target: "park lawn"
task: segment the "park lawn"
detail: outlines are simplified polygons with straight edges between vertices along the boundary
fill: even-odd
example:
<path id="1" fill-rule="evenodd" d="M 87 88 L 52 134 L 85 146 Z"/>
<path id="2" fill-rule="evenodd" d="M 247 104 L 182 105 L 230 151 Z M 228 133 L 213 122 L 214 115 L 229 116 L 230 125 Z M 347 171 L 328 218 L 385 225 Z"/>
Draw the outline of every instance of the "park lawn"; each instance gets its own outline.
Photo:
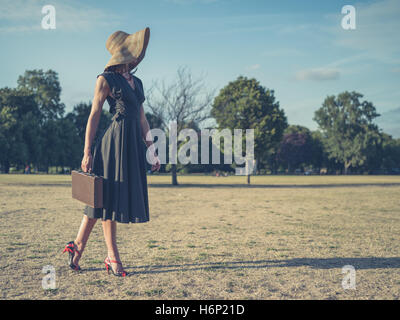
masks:
<path id="1" fill-rule="evenodd" d="M 71 198 L 71 177 L 67 175 L 2 175 L 0 177 L 0 282 L 2 299 L 400 299 L 400 219 L 399 215 L 400 176 L 253 176 L 251 188 L 246 185 L 246 177 L 179 176 L 180 187 L 170 187 L 170 176 L 149 176 L 150 222 L 142 224 L 118 224 L 118 239 L 121 257 L 130 276 L 124 279 L 107 275 L 102 262 L 107 255 L 100 222 L 95 226 L 80 264 L 83 271 L 76 274 L 67 267 L 67 257 L 61 253 L 65 243 L 74 239 L 82 217 L 84 205 Z M 42 267 L 52 265 L 56 272 L 56 290 L 42 289 Z M 356 271 L 356 289 L 344 289 L 342 267 L 352 264 Z"/>
<path id="2" fill-rule="evenodd" d="M 289 185 L 308 185 L 312 186 L 327 185 L 340 185 L 345 184 L 347 185 L 360 184 L 364 185 L 369 184 L 400 184 L 400 175 L 396 176 L 380 175 L 350 175 L 346 176 L 342 175 L 313 175 L 309 176 L 297 175 L 261 175 L 259 176 L 251 176 L 251 184 L 258 185 L 272 186 Z M 0 184 L 5 184 L 50 185 L 54 184 L 61 185 L 71 185 L 71 178 L 70 174 L 0 174 Z M 218 185 L 222 184 L 241 185 L 247 184 L 247 177 L 232 175 L 225 177 L 221 176 L 217 177 L 210 175 L 194 174 L 178 175 L 178 183 L 186 186 L 188 184 L 207 184 Z M 171 174 L 157 174 L 147 175 L 149 184 L 171 184 Z"/>

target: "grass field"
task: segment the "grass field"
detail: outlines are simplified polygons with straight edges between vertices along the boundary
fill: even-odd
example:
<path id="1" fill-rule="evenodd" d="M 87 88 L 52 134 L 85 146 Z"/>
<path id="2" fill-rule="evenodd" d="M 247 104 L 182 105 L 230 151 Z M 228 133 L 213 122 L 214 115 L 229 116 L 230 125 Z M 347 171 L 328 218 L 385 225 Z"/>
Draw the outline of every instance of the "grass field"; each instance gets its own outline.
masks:
<path id="1" fill-rule="evenodd" d="M 71 177 L 67 175 L 4 175 L 0 176 L 0 299 L 400 299 L 400 176 L 252 176 L 252 186 L 247 186 L 245 177 L 178 176 L 181 186 L 171 187 L 169 176 L 149 176 L 150 222 L 143 224 L 118 224 L 119 249 L 125 268 L 131 274 L 126 279 L 107 275 L 102 262 L 107 254 L 100 222 L 95 226 L 81 261 L 82 272 L 75 273 L 67 267 L 67 255 L 61 253 L 65 243 L 74 239 L 82 218 L 84 205 L 71 197 Z M 42 287 L 42 268 L 46 265 L 54 266 L 56 273 L 56 289 L 46 291 Z M 342 288 L 342 267 L 346 265 L 353 265 L 356 271 L 356 289 Z"/>

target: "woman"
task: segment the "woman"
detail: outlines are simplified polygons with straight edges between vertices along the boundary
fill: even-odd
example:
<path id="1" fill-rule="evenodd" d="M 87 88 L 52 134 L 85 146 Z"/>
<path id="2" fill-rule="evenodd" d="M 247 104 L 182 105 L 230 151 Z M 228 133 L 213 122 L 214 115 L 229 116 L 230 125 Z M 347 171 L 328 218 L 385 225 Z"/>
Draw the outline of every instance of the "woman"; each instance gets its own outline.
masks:
<path id="1" fill-rule="evenodd" d="M 97 79 L 92 107 L 88 120 L 86 131 L 84 154 L 81 165 L 83 172 L 90 172 L 103 177 L 103 208 L 97 208 L 85 207 L 83 220 L 75 240 L 68 243 L 64 250 L 69 253 L 68 263 L 73 270 L 80 270 L 79 261 L 93 227 L 98 219 L 102 219 L 103 231 L 108 251 L 108 255 L 104 262 L 107 270 L 118 276 L 127 276 L 122 266 L 116 242 L 116 222 L 125 223 L 140 223 L 149 221 L 149 211 L 147 189 L 146 166 L 146 156 L 142 140 L 146 143 L 151 160 L 153 172 L 160 169 L 160 162 L 154 148 L 149 126 L 143 109 L 144 95 L 142 81 L 129 71 L 137 66 L 144 57 L 150 35 L 149 27 L 132 34 L 128 34 L 121 31 L 114 32 L 107 40 L 106 47 L 112 56 L 103 73 L 97 76 Z M 101 139 L 94 148 L 93 158 L 91 152 L 91 145 L 96 132 L 104 102 L 106 98 L 110 107 L 110 111 L 113 115 L 111 124 L 103 134 Z"/>

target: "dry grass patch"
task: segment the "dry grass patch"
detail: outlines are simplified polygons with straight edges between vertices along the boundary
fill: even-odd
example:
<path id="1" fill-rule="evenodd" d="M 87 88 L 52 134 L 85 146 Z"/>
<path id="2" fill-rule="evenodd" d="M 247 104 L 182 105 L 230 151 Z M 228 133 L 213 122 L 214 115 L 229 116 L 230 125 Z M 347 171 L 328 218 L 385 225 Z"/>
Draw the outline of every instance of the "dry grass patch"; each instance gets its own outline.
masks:
<path id="1" fill-rule="evenodd" d="M 2 299 L 400 299 L 400 248 L 398 238 L 400 229 L 399 212 L 400 177 L 252 177 L 252 182 L 259 187 L 246 187 L 244 177 L 218 177 L 182 176 L 178 179 L 184 186 L 170 187 L 168 176 L 149 176 L 150 222 L 143 224 L 118 225 L 118 236 L 121 256 L 130 277 L 122 279 L 107 274 L 103 263 L 106 253 L 100 222 L 95 226 L 81 262 L 82 272 L 76 274 L 66 266 L 67 256 L 61 254 L 64 245 L 75 237 L 83 214 L 83 205 L 71 198 L 70 176 L 0 175 L 0 222 L 2 227 L 0 235 L 0 279 Z M 42 290 L 42 268 L 46 265 L 54 265 L 56 272 L 57 289 Z M 356 290 L 343 290 L 342 285 L 342 267 L 349 264 L 356 268 Z"/>

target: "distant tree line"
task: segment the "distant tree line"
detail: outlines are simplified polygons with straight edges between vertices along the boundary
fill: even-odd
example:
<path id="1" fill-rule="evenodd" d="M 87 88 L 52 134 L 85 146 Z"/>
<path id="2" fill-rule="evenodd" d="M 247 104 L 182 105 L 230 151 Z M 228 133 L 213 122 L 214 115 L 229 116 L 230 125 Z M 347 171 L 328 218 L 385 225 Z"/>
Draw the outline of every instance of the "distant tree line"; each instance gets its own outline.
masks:
<path id="1" fill-rule="evenodd" d="M 167 131 L 169 121 L 176 121 L 178 125 L 178 132 L 183 128 L 191 128 L 199 132 L 200 124 L 207 119 L 215 119 L 218 129 L 254 129 L 255 143 L 254 147 L 258 173 L 339 173 L 345 174 L 350 173 L 389 174 L 400 173 L 400 139 L 395 139 L 381 130 L 373 121 L 379 116 L 374 105 L 370 102 L 362 100 L 363 95 L 356 92 L 344 92 L 336 96 L 328 96 L 314 115 L 313 119 L 318 125 L 318 130 L 312 131 L 303 126 L 288 124 L 286 116 L 275 96 L 273 90 L 263 87 L 256 79 L 239 76 L 236 80 L 228 83 L 215 97 L 211 91 L 201 99 L 197 99 L 202 82 L 194 81 L 184 69 L 179 69 L 177 82 L 170 87 L 154 85 L 154 89 L 159 89 L 160 97 L 156 100 L 150 91 L 146 97 L 147 107 L 152 111 L 146 113 L 151 128 L 160 128 Z M 18 79 L 16 88 L 0 88 L 0 172 L 9 173 L 11 166 L 22 170 L 27 164 L 38 171 L 47 172 L 51 166 L 74 169 L 79 169 L 82 158 L 87 121 L 91 108 L 91 102 L 82 102 L 74 106 L 72 111 L 65 115 L 65 105 L 60 101 L 61 89 L 57 73 L 52 70 L 28 70 Z M 235 164 L 182 164 L 172 165 L 162 165 L 161 172 L 171 172 L 176 185 L 176 173 L 224 171 L 234 171 Z M 111 122 L 111 114 L 104 108 L 92 147 L 93 148 Z M 223 143 L 219 154 L 223 160 Z"/>

